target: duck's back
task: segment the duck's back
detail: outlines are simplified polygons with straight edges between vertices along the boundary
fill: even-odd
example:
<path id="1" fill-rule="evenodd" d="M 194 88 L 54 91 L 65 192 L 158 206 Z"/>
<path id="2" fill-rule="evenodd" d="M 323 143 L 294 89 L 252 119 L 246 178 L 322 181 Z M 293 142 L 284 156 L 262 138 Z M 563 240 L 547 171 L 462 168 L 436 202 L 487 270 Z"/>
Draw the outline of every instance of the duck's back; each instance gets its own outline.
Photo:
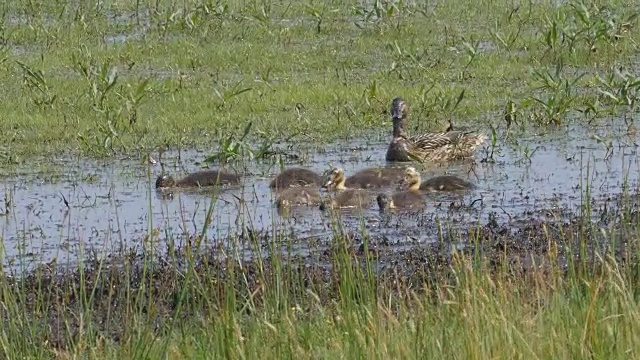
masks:
<path id="1" fill-rule="evenodd" d="M 449 175 L 439 176 L 427 180 L 422 183 L 419 190 L 438 191 L 455 191 L 471 189 L 475 187 L 472 183 L 455 176 Z"/>
<path id="2" fill-rule="evenodd" d="M 401 209 L 420 209 L 425 207 L 425 203 L 424 199 L 420 193 L 415 191 L 408 190 L 399 192 L 393 194 L 392 198 L 394 206 Z"/>
<path id="3" fill-rule="evenodd" d="M 363 188 L 361 189 L 371 188 L 388 187 L 396 184 L 404 177 L 404 170 L 400 168 L 386 167 L 381 167 L 377 168 L 369 168 L 358 171 L 353 175 L 345 180 L 345 186 L 348 188 Z"/>
<path id="4" fill-rule="evenodd" d="M 270 184 L 270 188 L 281 189 L 290 187 L 301 186 L 321 185 L 323 181 L 322 177 L 314 171 L 303 168 L 290 168 L 283 171 L 272 180 Z"/>
<path id="5" fill-rule="evenodd" d="M 320 204 L 321 200 L 322 200 L 319 192 L 316 188 L 294 187 L 284 189 L 280 192 L 276 202 L 278 206 L 295 205 L 315 205 Z"/>
<path id="6" fill-rule="evenodd" d="M 336 193 L 333 200 L 334 206 L 341 207 L 365 207 L 369 206 L 372 202 L 372 196 L 367 192 L 361 189 L 350 189 L 352 190 L 347 190 Z"/>
<path id="7" fill-rule="evenodd" d="M 209 186 L 232 185 L 238 184 L 240 181 L 240 175 L 225 172 L 221 170 L 205 170 L 192 173 L 180 179 L 176 184 L 180 187 L 205 187 Z"/>

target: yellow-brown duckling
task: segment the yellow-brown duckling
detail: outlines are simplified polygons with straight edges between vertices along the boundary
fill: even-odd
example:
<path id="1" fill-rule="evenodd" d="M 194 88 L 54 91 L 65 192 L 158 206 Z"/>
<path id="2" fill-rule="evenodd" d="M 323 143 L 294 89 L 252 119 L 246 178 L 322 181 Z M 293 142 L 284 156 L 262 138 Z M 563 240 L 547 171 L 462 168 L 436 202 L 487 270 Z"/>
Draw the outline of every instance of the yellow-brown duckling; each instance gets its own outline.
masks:
<path id="1" fill-rule="evenodd" d="M 411 189 L 425 191 L 444 191 L 442 192 L 457 191 L 471 189 L 475 187 L 473 184 L 458 177 L 451 175 L 436 176 L 425 181 L 421 181 L 420 174 L 412 167 L 407 167 L 405 181 L 408 182 Z"/>
<path id="2" fill-rule="evenodd" d="M 322 185 L 323 181 L 322 176 L 311 170 L 298 167 L 286 169 L 276 176 L 270 183 L 270 187 L 277 190 L 290 187 L 309 186 L 317 185 L 318 186 Z"/>
<path id="3" fill-rule="evenodd" d="M 346 177 L 343 169 L 339 168 L 334 168 L 331 172 L 323 187 L 328 188 L 332 187 L 338 190 L 343 190 L 347 188 L 357 188 L 362 189 L 388 187 L 399 182 L 403 177 L 403 170 L 399 168 L 389 168 L 381 167 L 379 168 L 370 168 L 361 170 L 349 177 Z"/>
<path id="4" fill-rule="evenodd" d="M 393 126 L 393 138 L 388 148 L 386 156 L 387 161 L 405 162 L 413 160 L 422 161 L 445 161 L 459 159 L 469 158 L 473 156 L 477 148 L 486 141 L 488 137 L 484 134 L 478 133 L 472 131 L 456 130 L 451 129 L 443 132 L 425 133 L 412 136 L 408 136 L 406 132 L 406 120 L 409 112 L 407 103 L 401 98 L 397 97 L 392 102 L 391 111 Z"/>
<path id="5" fill-rule="evenodd" d="M 397 192 L 390 196 L 383 193 L 379 194 L 376 199 L 380 210 L 384 211 L 388 209 L 415 210 L 419 210 L 425 207 L 425 202 L 420 191 L 421 179 L 419 173 L 412 168 L 406 168 L 404 183 L 406 184 L 406 190 Z"/>
<path id="6" fill-rule="evenodd" d="M 166 174 L 158 177 L 155 185 L 157 189 L 168 188 L 192 188 L 213 186 L 236 185 L 240 183 L 240 175 L 228 173 L 220 170 L 203 170 L 205 171 L 200 171 L 189 174 L 182 178 L 177 180 L 171 176 Z"/>
<path id="7" fill-rule="evenodd" d="M 330 174 L 324 186 L 328 189 L 333 189 L 337 190 L 336 194 L 329 200 L 322 203 L 320 207 L 324 211 L 327 207 L 334 208 L 342 208 L 355 207 L 360 208 L 369 206 L 372 202 L 372 197 L 367 191 L 361 188 L 352 189 L 348 189 L 345 184 L 346 180 L 343 169 L 334 169 Z"/>

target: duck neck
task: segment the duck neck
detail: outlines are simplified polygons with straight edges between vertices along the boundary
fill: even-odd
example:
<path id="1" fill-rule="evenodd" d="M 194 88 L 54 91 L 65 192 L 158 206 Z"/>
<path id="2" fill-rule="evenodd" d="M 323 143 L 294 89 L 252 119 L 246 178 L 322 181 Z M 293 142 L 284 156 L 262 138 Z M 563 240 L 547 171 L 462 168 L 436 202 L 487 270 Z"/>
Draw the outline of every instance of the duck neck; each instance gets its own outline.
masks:
<path id="1" fill-rule="evenodd" d="M 393 137 L 396 138 L 402 137 L 403 138 L 407 138 L 407 136 L 406 132 L 404 128 L 404 123 L 403 119 L 393 119 Z"/>
<path id="2" fill-rule="evenodd" d="M 346 190 L 345 181 L 345 179 L 340 179 L 336 182 L 335 187 L 335 189 L 338 190 Z"/>
<path id="3" fill-rule="evenodd" d="M 412 180 L 409 185 L 408 190 L 413 191 L 419 191 L 420 187 L 420 180 Z"/>

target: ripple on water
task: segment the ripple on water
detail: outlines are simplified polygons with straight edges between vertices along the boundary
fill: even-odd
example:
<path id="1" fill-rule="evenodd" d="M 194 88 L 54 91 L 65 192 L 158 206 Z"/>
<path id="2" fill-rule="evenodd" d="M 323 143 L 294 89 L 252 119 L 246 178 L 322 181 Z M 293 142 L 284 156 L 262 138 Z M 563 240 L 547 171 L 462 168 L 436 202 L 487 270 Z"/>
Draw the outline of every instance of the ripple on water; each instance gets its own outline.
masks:
<path id="1" fill-rule="evenodd" d="M 423 178 L 447 173 L 462 177 L 476 184 L 477 189 L 461 194 L 426 194 L 428 207 L 420 214 L 380 215 L 374 205 L 359 215 L 341 212 L 341 216 L 333 216 L 313 208 L 297 207 L 290 215 L 280 216 L 273 203 L 275 197 L 269 188 L 269 176 L 247 175 L 242 185 L 221 190 L 178 191 L 171 200 L 158 195 L 153 187 L 160 168 L 155 166 L 148 175 L 147 165 L 136 162 L 114 162 L 108 165 L 74 161 L 65 164 L 68 177 L 55 184 L 39 181 L 37 175 L 4 180 L 5 200 L 11 202 L 9 213 L 2 218 L 2 236 L 8 261 L 24 260 L 28 262 L 72 260 L 92 249 L 107 251 L 131 247 L 138 248 L 149 239 L 145 234 L 154 233 L 153 239 L 162 244 L 170 237 L 180 244 L 202 232 L 209 207 L 213 206 L 213 217 L 207 226 L 208 242 L 223 242 L 231 235 L 241 234 L 248 228 L 270 233 L 276 231 L 295 235 L 297 239 L 315 239 L 312 246 L 301 240 L 290 246 L 295 251 L 304 254 L 306 248 L 330 241 L 338 223 L 347 231 L 365 230 L 397 245 L 437 241 L 444 232 L 462 232 L 479 221 L 484 222 L 491 216 L 500 222 L 515 222 L 549 215 L 539 209 L 574 209 L 581 204 L 583 191 L 588 175 L 592 198 L 620 193 L 624 183 L 638 184 L 638 176 L 635 137 L 615 136 L 613 146 L 608 148 L 590 134 L 606 132 L 618 134 L 619 129 L 606 127 L 589 129 L 575 125 L 550 134 L 518 139 L 518 145 L 501 143 L 494 162 L 459 163 L 422 169 Z M 344 168 L 347 175 L 365 167 L 385 166 L 386 143 L 360 143 L 351 140 L 348 151 L 343 144 L 331 144 L 324 153 L 315 155 L 307 167 L 320 172 L 328 170 L 327 163 Z M 252 174 L 274 174 L 278 169 L 257 165 L 247 170 Z M 203 153 L 181 151 L 180 157 L 194 163 L 202 160 Z M 244 243 L 243 256 L 249 256 L 253 245 Z M 163 156 L 166 161 L 177 155 L 168 153 Z M 474 204 L 469 208 L 458 209 L 460 204 Z M 93 181 L 81 181 L 87 173 Z M 486 156 L 481 150 L 478 160 Z M 189 171 L 198 169 L 187 164 Z"/>

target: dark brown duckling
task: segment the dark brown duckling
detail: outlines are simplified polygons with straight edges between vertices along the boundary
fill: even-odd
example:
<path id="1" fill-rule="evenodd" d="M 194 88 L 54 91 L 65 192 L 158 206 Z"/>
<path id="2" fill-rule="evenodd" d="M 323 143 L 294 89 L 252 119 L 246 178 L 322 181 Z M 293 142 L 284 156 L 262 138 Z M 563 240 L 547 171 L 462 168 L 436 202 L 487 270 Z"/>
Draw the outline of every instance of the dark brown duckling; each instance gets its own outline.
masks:
<path id="1" fill-rule="evenodd" d="M 420 194 L 410 191 L 397 192 L 391 196 L 383 193 L 379 194 L 376 199 L 380 210 L 383 212 L 389 210 L 419 210 L 425 207 L 424 201 Z"/>
<path id="2" fill-rule="evenodd" d="M 475 188 L 474 184 L 473 184 L 458 177 L 450 175 L 445 175 L 443 176 L 438 176 L 427 180 L 421 183 L 420 190 L 425 191 L 456 191 L 467 190 Z"/>
<path id="3" fill-rule="evenodd" d="M 290 187 L 303 186 L 322 185 L 323 181 L 322 176 L 311 170 L 303 168 L 296 167 L 286 169 L 276 176 L 270 183 L 270 188 L 281 189 Z"/>
<path id="4" fill-rule="evenodd" d="M 370 193 L 363 189 L 348 189 L 337 192 L 333 198 L 329 200 L 325 200 L 320 206 L 320 210 L 325 210 L 328 208 L 365 208 L 371 205 L 372 201 L 372 198 Z"/>
<path id="5" fill-rule="evenodd" d="M 158 177 L 156 181 L 156 188 L 170 188 L 177 187 L 181 188 L 198 187 L 218 186 L 227 185 L 235 185 L 240 183 L 240 176 L 235 174 L 228 173 L 220 170 L 203 170 L 205 171 L 200 171 L 189 174 L 179 180 L 175 180 L 172 176 L 166 174 Z"/>
<path id="6" fill-rule="evenodd" d="M 319 192 L 316 188 L 310 187 L 293 187 L 282 190 L 276 200 L 276 204 L 278 208 L 285 208 L 289 207 L 293 205 L 318 205 L 322 203 L 322 198 Z"/>
<path id="7" fill-rule="evenodd" d="M 344 170 L 339 168 L 335 168 L 333 169 L 323 187 L 327 188 L 332 186 L 337 190 L 343 190 L 347 188 L 358 188 L 363 189 L 387 187 L 397 183 L 402 179 L 404 170 L 397 168 L 384 168 L 370 168 L 358 171 L 353 175 L 348 178 L 345 177 Z"/>

